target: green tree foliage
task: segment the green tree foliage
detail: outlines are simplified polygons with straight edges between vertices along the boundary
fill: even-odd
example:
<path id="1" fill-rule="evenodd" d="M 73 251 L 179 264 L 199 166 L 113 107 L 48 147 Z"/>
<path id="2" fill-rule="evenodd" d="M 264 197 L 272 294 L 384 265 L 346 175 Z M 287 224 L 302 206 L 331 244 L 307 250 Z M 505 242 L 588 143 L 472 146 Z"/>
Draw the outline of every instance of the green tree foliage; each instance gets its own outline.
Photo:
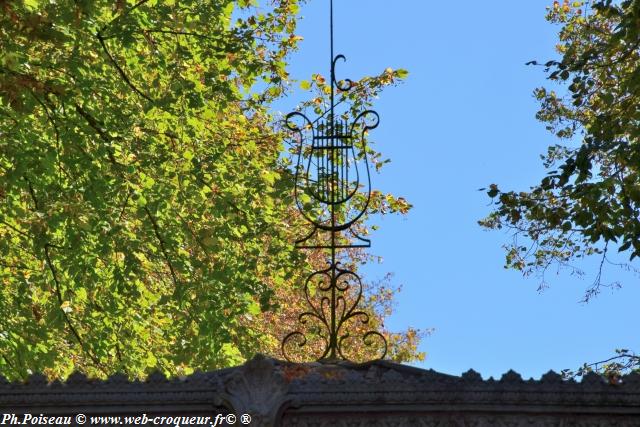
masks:
<path id="1" fill-rule="evenodd" d="M 294 45 L 296 1 L 281 1 L 267 12 L 231 23 L 234 1 L 131 2 L 2 2 L 1 28 L 0 131 L 2 207 L 0 211 L 2 299 L 0 306 L 1 369 L 11 376 L 24 375 L 30 370 L 53 370 L 49 375 L 66 375 L 75 367 L 95 376 L 118 370 L 134 375 L 152 366 L 178 374 L 182 366 L 216 367 L 236 363 L 259 347 L 259 338 L 237 321 L 241 315 L 267 307 L 271 291 L 264 281 L 267 275 L 275 281 L 290 277 L 292 250 L 281 223 L 284 213 L 274 200 L 287 200 L 286 182 L 277 179 L 276 164 L 282 143 L 269 128 L 264 102 L 278 93 L 286 76 L 283 59 Z M 260 79 L 270 90 L 249 96 L 249 88 Z"/>
<path id="2" fill-rule="evenodd" d="M 564 378 L 571 378 L 580 377 L 591 372 L 596 372 L 606 377 L 611 384 L 617 384 L 621 383 L 622 375 L 628 374 L 634 372 L 640 372 L 640 356 L 627 349 L 615 349 L 615 355 L 605 360 L 592 363 L 586 363 L 574 370 L 566 369 L 562 371 Z"/>
<path id="3" fill-rule="evenodd" d="M 252 1 L 211 0 L 67 1 L 0 1 L 0 284 L 0 374 L 15 380 L 38 370 L 51 378 L 64 377 L 75 369 L 100 378 L 117 371 L 136 378 L 155 368 L 171 375 L 238 364 L 258 351 L 270 351 L 281 330 L 262 330 L 255 322 L 288 310 L 274 303 L 273 294 L 298 299 L 294 285 L 312 260 L 294 249 L 296 218 L 291 209 L 291 177 L 284 156 L 284 137 L 267 109 L 271 101 L 284 93 L 288 80 L 285 60 L 300 38 L 294 34 L 298 1 L 282 0 L 259 6 Z M 403 360 L 416 358 L 416 333 L 398 334 L 396 354 Z M 408 203 L 381 193 L 375 198 L 380 209 L 407 211 Z"/>
<path id="4" fill-rule="evenodd" d="M 609 263 L 636 270 L 631 262 L 640 254 L 640 2 L 636 0 L 565 1 L 555 1 L 549 9 L 547 20 L 561 26 L 557 48 L 562 58 L 542 64 L 550 80 L 565 85 L 558 91 L 542 88 L 536 90 L 535 95 L 542 105 L 536 116 L 563 142 L 549 148 L 543 159 L 548 172 L 541 182 L 526 192 L 503 191 L 494 183 L 489 188 L 488 195 L 496 201 L 496 209 L 479 224 L 490 229 L 506 228 L 513 231 L 513 242 L 507 246 L 506 266 L 528 273 L 541 273 L 544 286 L 544 272 L 551 266 L 567 267 L 579 272 L 572 264 L 578 259 L 590 256 L 598 256 L 600 267 L 591 287 L 586 290 L 585 301 L 597 294 L 602 286 L 617 285 L 602 280 L 603 267 Z M 567 376 L 579 376 L 594 370 L 606 375 L 612 383 L 618 382 L 621 374 L 640 369 L 640 360 L 636 354 L 626 349 L 619 349 L 614 357 L 599 362 L 584 364 L 580 369 L 564 371 Z M 612 249 L 628 257 L 629 262 L 619 263 L 610 256 Z"/>
<path id="5" fill-rule="evenodd" d="M 608 1 L 555 1 L 549 9 L 547 20 L 561 26 L 557 48 L 562 58 L 542 64 L 551 81 L 561 85 L 558 91 L 542 88 L 536 89 L 535 94 L 541 106 L 537 116 L 562 142 L 550 147 L 543 160 L 548 173 L 538 184 L 525 191 L 503 191 L 495 183 L 489 187 L 488 195 L 496 201 L 496 209 L 480 223 L 483 227 L 494 229 L 506 228 L 513 231 L 514 241 L 507 246 L 506 266 L 528 273 L 540 273 L 544 284 L 544 273 L 550 266 L 573 267 L 575 260 L 590 256 L 600 257 L 600 268 L 591 287 L 586 292 L 585 301 L 597 293 L 601 287 L 611 285 L 601 278 L 603 265 L 618 262 L 609 256 L 613 249 L 625 254 L 630 261 L 640 255 L 640 116 L 640 1 Z M 624 267 L 633 268 L 631 264 L 625 262 Z"/>

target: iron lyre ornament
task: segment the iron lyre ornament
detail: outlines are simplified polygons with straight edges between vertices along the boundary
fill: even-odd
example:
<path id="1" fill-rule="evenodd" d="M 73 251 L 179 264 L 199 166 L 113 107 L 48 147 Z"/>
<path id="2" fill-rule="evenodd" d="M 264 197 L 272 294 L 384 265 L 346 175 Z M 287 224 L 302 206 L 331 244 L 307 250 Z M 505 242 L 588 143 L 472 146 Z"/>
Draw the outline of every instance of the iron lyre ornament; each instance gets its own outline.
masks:
<path id="1" fill-rule="evenodd" d="M 341 113 L 337 110 L 336 91 L 343 97 L 356 86 L 350 79 L 336 80 L 336 64 L 347 59 L 342 55 L 333 56 L 333 0 L 330 0 L 330 98 L 328 107 L 314 122 L 298 110 L 287 115 L 285 125 L 297 136 L 298 148 L 295 175 L 295 202 L 302 215 L 312 226 L 310 234 L 296 242 L 297 248 L 322 250 L 327 256 L 327 267 L 312 273 L 305 279 L 304 292 L 308 309 L 297 317 L 301 328 L 284 336 L 281 347 L 284 358 L 293 361 L 293 353 L 307 357 L 306 346 L 315 348 L 318 361 L 349 360 L 347 347 L 354 345 L 353 339 L 362 340 L 356 347 L 368 347 L 375 355 L 373 359 L 383 359 L 387 352 L 387 341 L 380 332 L 368 329 L 370 315 L 359 307 L 364 297 L 363 284 L 359 276 L 341 264 L 341 250 L 370 247 L 370 241 L 357 234 L 354 226 L 366 213 L 371 196 L 371 183 L 365 137 L 368 131 L 378 126 L 379 116 L 374 110 L 365 110 L 357 114 L 349 110 Z"/>

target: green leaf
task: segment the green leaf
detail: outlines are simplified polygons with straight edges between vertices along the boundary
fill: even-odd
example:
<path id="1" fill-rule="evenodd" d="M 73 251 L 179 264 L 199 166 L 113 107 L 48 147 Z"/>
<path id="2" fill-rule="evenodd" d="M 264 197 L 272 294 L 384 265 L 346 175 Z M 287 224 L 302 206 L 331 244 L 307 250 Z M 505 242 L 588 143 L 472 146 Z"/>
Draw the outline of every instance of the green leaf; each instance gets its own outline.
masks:
<path id="1" fill-rule="evenodd" d="M 404 79 L 408 76 L 409 72 L 407 70 L 403 69 L 397 69 L 395 72 L 398 78 Z"/>
<path id="2" fill-rule="evenodd" d="M 26 8 L 32 11 L 38 9 L 40 1 L 38 0 L 23 0 L 23 4 L 24 4 Z"/>
<path id="3" fill-rule="evenodd" d="M 300 88 L 304 90 L 309 90 L 311 87 L 311 82 L 307 80 L 302 80 L 300 83 Z"/>

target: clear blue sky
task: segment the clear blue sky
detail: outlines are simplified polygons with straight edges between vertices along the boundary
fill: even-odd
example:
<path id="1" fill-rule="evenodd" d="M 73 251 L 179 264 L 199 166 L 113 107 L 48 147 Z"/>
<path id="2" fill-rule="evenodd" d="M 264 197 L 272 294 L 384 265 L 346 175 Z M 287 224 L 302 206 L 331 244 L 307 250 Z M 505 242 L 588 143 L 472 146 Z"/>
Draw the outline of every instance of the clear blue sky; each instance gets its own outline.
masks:
<path id="1" fill-rule="evenodd" d="M 476 223 L 490 211 L 488 196 L 477 189 L 495 182 L 505 189 L 524 190 L 538 181 L 544 172 L 539 157 L 555 139 L 534 116 L 538 107 L 531 90 L 546 83 L 541 69 L 524 65 L 531 59 L 546 60 L 558 57 L 554 51 L 557 28 L 545 21 L 545 9 L 553 0 L 444 1 L 424 0 L 335 0 L 335 51 L 348 57 L 338 76 L 355 80 L 367 74 L 376 74 L 387 67 L 408 69 L 410 74 L 406 84 L 385 90 L 375 108 L 381 115 L 381 126 L 370 134 L 378 149 L 393 161 L 372 177 L 375 188 L 406 197 L 414 206 L 406 219 L 397 217 L 380 220 L 381 229 L 373 234 L 372 253 L 382 256 L 385 263 L 364 268 L 366 279 L 380 278 L 386 271 L 395 272 L 394 283 L 404 285 L 396 300 L 396 312 L 386 325 L 398 331 L 409 326 L 436 330 L 424 340 L 420 350 L 427 351 L 427 359 L 418 366 L 456 375 L 473 368 L 485 377 L 499 377 L 510 368 L 527 377 L 537 378 L 550 369 L 559 370 L 610 357 L 615 348 L 637 349 L 637 306 L 640 301 L 639 279 L 609 267 L 606 278 L 625 280 L 623 289 L 605 292 L 588 304 L 578 303 L 593 277 L 596 259 L 578 265 L 588 272 L 584 279 L 552 272 L 547 277 L 551 287 L 542 293 L 537 292 L 538 280 L 503 269 L 504 253 L 500 246 L 510 238 L 506 233 L 483 231 Z M 302 9 L 303 19 L 297 32 L 305 38 L 291 60 L 292 77 L 302 81 L 316 71 L 328 75 L 328 0 L 310 0 Z M 303 98 L 303 94 L 295 94 L 280 106 L 284 110 Z"/>

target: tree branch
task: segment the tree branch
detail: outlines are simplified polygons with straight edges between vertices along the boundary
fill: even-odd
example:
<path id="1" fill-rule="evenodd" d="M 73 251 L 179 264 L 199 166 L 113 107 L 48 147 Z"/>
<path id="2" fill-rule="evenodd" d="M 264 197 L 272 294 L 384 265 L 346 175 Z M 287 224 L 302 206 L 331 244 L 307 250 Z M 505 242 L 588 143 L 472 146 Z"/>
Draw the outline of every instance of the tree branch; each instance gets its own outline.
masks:
<path id="1" fill-rule="evenodd" d="M 23 231 L 15 227 L 3 220 L 0 220 L 0 223 L 5 225 L 11 229 L 24 237 L 29 238 L 30 236 L 30 235 Z"/>
<path id="2" fill-rule="evenodd" d="M 170 260 L 168 252 L 165 246 L 164 240 L 162 238 L 160 234 L 158 225 L 155 219 L 146 205 L 144 208 L 147 215 L 151 223 L 154 230 L 155 235 L 158 240 L 164 257 L 170 270 L 171 275 L 175 286 L 177 287 L 178 285 L 177 275 L 176 274 L 173 266 Z"/>
<path id="3" fill-rule="evenodd" d="M 82 108 L 79 104 L 75 104 L 75 109 L 78 114 L 83 117 L 90 127 L 96 131 L 101 138 L 106 142 L 111 142 L 111 138 L 101 127 L 99 123 L 92 115 Z M 112 151 L 107 146 L 107 151 L 109 159 L 114 165 L 123 166 L 116 160 Z"/>
<path id="4" fill-rule="evenodd" d="M 39 211 L 40 209 L 36 195 L 33 187 L 29 179 L 25 176 L 24 177 L 25 180 L 28 184 L 29 192 L 32 199 L 34 203 L 34 207 L 35 207 L 34 211 Z"/>
<path id="5" fill-rule="evenodd" d="M 153 102 L 153 99 L 146 95 L 133 84 L 124 71 L 113 57 L 109 51 L 100 32 L 97 32 L 96 35 L 105 53 L 124 81 L 133 91 L 148 101 Z"/>
<path id="6" fill-rule="evenodd" d="M 27 377 L 23 371 L 19 371 L 11 362 L 6 356 L 5 354 L 2 354 L 2 358 L 5 362 L 12 370 L 13 372 L 17 372 L 24 381 L 25 379 L 26 381 Z"/>
<path id="7" fill-rule="evenodd" d="M 60 283 L 57 277 L 57 273 L 53 264 L 49 251 L 51 245 L 47 243 L 44 245 L 45 261 L 52 275 L 55 285 L 55 291 L 65 322 L 82 349 L 94 363 L 98 369 L 100 369 L 103 373 L 108 374 L 108 373 L 97 358 L 88 350 L 80 335 L 72 323 L 69 317 L 62 307 L 63 301 Z"/>
<path id="8" fill-rule="evenodd" d="M 119 222 L 121 221 L 125 211 L 127 205 L 130 197 L 132 193 L 133 192 L 129 191 L 122 206 L 118 219 L 118 223 Z"/>
<path id="9" fill-rule="evenodd" d="M 213 37 L 202 34 L 191 32 L 180 31 L 174 30 L 150 29 L 140 29 L 140 33 L 158 33 L 162 34 L 181 35 L 211 40 L 217 40 L 224 41 L 221 39 L 217 39 Z"/>

